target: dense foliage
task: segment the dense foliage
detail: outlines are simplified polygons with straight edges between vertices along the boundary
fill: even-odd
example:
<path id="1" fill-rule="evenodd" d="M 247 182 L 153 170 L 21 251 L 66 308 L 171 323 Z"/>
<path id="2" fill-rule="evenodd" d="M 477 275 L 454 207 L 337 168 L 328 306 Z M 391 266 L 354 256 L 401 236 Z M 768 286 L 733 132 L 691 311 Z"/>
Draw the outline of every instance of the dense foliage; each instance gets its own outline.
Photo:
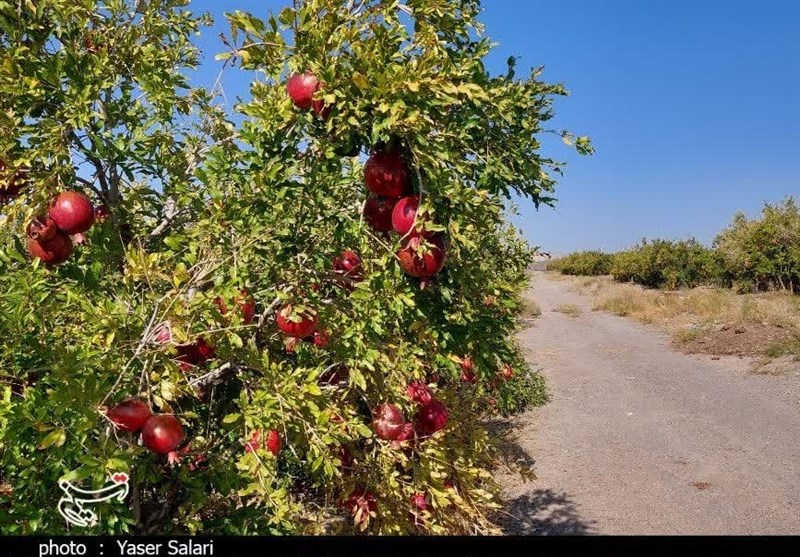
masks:
<path id="1" fill-rule="evenodd" d="M 785 289 L 795 293 L 800 293 L 800 207 L 795 199 L 790 196 L 780 203 L 765 205 L 760 218 L 749 219 L 742 213 L 737 214 L 730 225 L 719 234 L 714 241 L 714 247 L 719 259 L 721 270 L 720 277 L 722 281 L 743 290 Z"/>
<path id="2" fill-rule="evenodd" d="M 613 255 L 598 251 L 578 251 L 554 260 L 548 263 L 547 269 L 568 275 L 589 276 L 594 276 L 609 275 L 613 259 Z"/>
<path id="3" fill-rule="evenodd" d="M 644 240 L 632 248 L 612 254 L 605 254 L 595 251 L 575 252 L 548 264 L 548 269 L 571 275 L 588 276 L 610 274 L 618 281 L 636 283 L 647 287 L 671 289 L 704 285 L 716 285 L 736 288 L 742 291 L 753 291 L 773 289 L 787 290 L 796 293 L 800 292 L 800 209 L 792 195 L 777 204 L 765 204 L 760 218 L 749 219 L 742 213 L 735 215 L 731 224 L 716 236 L 712 248 L 707 248 L 695 240 Z"/>
<path id="4" fill-rule="evenodd" d="M 189 40 L 208 20 L 185 9 L 185 0 L 44 0 L 37 2 L 0 1 L 0 193 L 3 206 L 0 239 L 0 522 L 3 533 L 66 532 L 68 527 L 56 511 L 60 479 L 98 489 L 118 470 L 131 475 L 131 499 L 97 506 L 98 523 L 84 533 L 320 533 L 362 531 L 377 533 L 470 533 L 495 531 L 489 517 L 499 495 L 490 471 L 497 465 L 495 446 L 484 425 L 487 418 L 543 401 L 541 378 L 528 368 L 512 337 L 533 251 L 505 219 L 507 197 L 513 192 L 538 203 L 551 203 L 559 163 L 541 156 L 537 137 L 552 116 L 551 100 L 566 89 L 539 80 L 540 69 L 518 79 L 512 57 L 506 75 L 490 76 L 482 62 L 491 46 L 477 20 L 481 4 L 475 0 L 305 0 L 263 19 L 234 11 L 221 60 L 259 74 L 236 119 L 219 111 L 213 92 L 188 87 L 199 54 Z M 364 188 L 366 156 L 394 157 L 392 181 L 420 198 L 415 229 L 404 236 L 379 231 Z M 80 190 L 96 206 L 95 223 L 86 233 L 65 222 L 93 220 L 70 203 L 48 206 L 55 195 Z M 592 151 L 587 139 L 558 131 L 583 154 Z M 70 248 L 47 262 L 53 235 Z"/>
<path id="5" fill-rule="evenodd" d="M 673 289 L 685 287 L 692 287 L 712 282 L 715 276 L 712 252 L 694 239 L 676 241 L 658 239 L 653 241 L 642 240 L 636 247 L 614 254 L 610 272 L 617 281 L 632 282 L 648 287 Z"/>

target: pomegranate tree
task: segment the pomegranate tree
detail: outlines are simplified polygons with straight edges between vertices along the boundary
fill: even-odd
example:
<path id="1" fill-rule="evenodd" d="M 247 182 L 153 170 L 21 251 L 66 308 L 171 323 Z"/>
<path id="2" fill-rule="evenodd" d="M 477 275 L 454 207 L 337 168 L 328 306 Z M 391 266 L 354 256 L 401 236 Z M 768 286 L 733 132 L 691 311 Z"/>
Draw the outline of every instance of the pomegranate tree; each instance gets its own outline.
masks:
<path id="1" fill-rule="evenodd" d="M 226 14 L 231 27 L 208 53 L 194 47 L 208 20 L 187 0 L 134 1 L 49 0 L 45 9 L 37 2 L 0 2 L 2 30 L 0 169 L 0 487 L 0 528 L 5 534 L 74 534 L 56 509 L 62 479 L 88 489 L 104 485 L 111 470 L 128 473 L 131 493 L 127 501 L 106 501 L 90 534 L 439 534 L 497 533 L 493 518 L 501 494 L 491 475 L 499 454 L 487 422 L 544 400 L 541 378 L 525 361 L 513 338 L 533 251 L 507 218 L 508 198 L 550 204 L 561 165 L 540 151 L 541 131 L 554 128 L 551 100 L 565 91 L 515 67 L 496 68 L 489 38 L 478 32 L 480 2 L 469 0 L 401 0 L 397 2 L 287 1 L 265 21 L 239 10 Z M 196 61 L 226 58 L 217 87 L 193 88 Z M 223 84 L 256 76 L 237 103 L 222 101 Z M 591 149 L 586 139 L 562 134 L 581 151 Z M 464 354 L 471 356 L 471 370 L 461 369 Z"/>

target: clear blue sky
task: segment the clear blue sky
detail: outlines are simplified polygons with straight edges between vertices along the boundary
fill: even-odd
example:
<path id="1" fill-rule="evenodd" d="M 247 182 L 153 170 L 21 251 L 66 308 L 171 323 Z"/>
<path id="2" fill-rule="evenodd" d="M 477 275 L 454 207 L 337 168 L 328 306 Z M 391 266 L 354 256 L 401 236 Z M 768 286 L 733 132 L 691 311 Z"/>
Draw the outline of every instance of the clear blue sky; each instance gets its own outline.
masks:
<path id="1" fill-rule="evenodd" d="M 576 0 L 485 0 L 483 20 L 488 35 L 500 44 L 488 60 L 489 70 L 500 73 L 509 54 L 520 56 L 518 70 L 545 64 L 544 80 L 564 82 L 573 94 L 557 102 L 557 118 L 551 125 L 591 136 L 598 152 L 592 157 L 579 157 L 558 141 L 545 141 L 546 154 L 569 162 L 557 192 L 557 209 L 542 208 L 537 212 L 529 202 L 520 202 L 522 213 L 517 222 L 532 242 L 556 253 L 588 248 L 616 250 L 645 237 L 689 237 L 709 243 L 738 209 L 755 216 L 765 201 L 778 201 L 790 193 L 800 196 L 800 0 L 706 0 L 702 1 Z M 287 5 L 290 0 L 194 0 L 194 10 L 214 13 L 217 28 L 205 31 L 198 43 L 207 54 L 196 84 L 213 84 L 220 66 L 212 56 L 223 49 L 216 34 L 227 29 L 222 13 L 239 9 L 258 14 Z M 237 96 L 247 97 L 249 79 L 241 71 L 228 69 L 222 81 L 231 102 Z"/>

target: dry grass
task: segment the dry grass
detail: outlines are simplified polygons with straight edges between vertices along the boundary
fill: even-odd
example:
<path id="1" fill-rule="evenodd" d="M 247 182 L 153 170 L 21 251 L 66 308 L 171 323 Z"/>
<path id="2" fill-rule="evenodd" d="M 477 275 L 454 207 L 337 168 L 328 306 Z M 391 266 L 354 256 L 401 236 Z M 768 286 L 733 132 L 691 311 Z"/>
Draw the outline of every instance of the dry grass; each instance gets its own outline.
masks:
<path id="1" fill-rule="evenodd" d="M 669 331 L 677 341 L 693 351 L 710 353 L 761 354 L 772 356 L 800 355 L 800 297 L 778 292 L 740 295 L 729 289 L 713 288 L 700 288 L 672 291 L 644 289 L 636 285 L 615 283 L 610 277 L 577 277 L 572 280 L 576 291 L 593 296 L 593 308 L 632 318 L 644 323 L 657 325 Z"/>
<path id="2" fill-rule="evenodd" d="M 542 315 L 542 311 L 540 306 L 536 300 L 527 297 L 522 299 L 522 306 L 520 314 L 521 317 L 531 319 L 540 317 Z"/>
<path id="3" fill-rule="evenodd" d="M 574 304 L 560 304 L 553 309 L 553 311 L 561 313 L 571 317 L 577 317 L 582 314 L 582 310 L 578 305 Z"/>

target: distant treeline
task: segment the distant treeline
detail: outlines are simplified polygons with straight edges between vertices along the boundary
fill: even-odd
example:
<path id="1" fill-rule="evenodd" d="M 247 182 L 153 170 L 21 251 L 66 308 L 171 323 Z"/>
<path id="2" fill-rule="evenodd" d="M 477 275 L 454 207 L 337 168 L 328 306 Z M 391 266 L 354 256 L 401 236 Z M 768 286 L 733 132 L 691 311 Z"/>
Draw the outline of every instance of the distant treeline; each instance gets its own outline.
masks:
<path id="1" fill-rule="evenodd" d="M 730 225 L 717 235 L 710 249 L 694 239 L 684 240 L 642 240 L 634 247 L 614 254 L 592 251 L 576 252 L 549 263 L 548 269 L 571 275 L 612 275 L 616 281 L 633 282 L 647 287 L 671 289 L 707 285 L 732 287 L 742 291 L 777 289 L 800 293 L 800 208 L 794 197 L 789 196 L 783 202 L 765 205 L 760 218 L 749 219 L 742 213 L 736 214 Z"/>

